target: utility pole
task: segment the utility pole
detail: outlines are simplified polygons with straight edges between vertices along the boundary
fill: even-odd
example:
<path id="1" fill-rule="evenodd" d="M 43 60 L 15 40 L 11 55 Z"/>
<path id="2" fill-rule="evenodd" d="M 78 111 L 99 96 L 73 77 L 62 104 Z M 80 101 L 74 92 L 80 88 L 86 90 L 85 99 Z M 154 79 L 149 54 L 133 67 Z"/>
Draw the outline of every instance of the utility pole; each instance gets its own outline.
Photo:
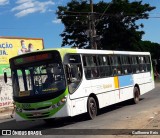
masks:
<path id="1" fill-rule="evenodd" d="M 97 46 L 95 38 L 96 38 L 95 22 L 95 19 L 93 9 L 93 2 L 94 1 L 90 0 L 90 4 L 91 14 L 89 16 L 89 28 L 90 34 L 89 32 L 90 36 L 90 45 L 91 49 L 97 49 Z"/>
<path id="2" fill-rule="evenodd" d="M 90 3 L 91 13 L 93 13 L 93 2 L 94 1 L 90 0 Z"/>

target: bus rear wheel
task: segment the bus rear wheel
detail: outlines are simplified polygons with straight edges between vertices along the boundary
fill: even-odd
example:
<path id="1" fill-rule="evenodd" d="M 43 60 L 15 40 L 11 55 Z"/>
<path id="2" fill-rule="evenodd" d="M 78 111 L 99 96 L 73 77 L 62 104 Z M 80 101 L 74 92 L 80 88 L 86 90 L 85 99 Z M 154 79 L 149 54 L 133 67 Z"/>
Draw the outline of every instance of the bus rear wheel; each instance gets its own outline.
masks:
<path id="1" fill-rule="evenodd" d="M 139 87 L 134 87 L 134 92 L 133 90 L 134 94 L 133 103 L 136 104 L 140 101 L 140 92 L 138 88 Z"/>
<path id="2" fill-rule="evenodd" d="M 88 114 L 89 119 L 94 119 L 96 117 L 97 113 L 97 105 L 96 101 L 93 97 L 89 97 L 88 100 L 87 104 Z"/>

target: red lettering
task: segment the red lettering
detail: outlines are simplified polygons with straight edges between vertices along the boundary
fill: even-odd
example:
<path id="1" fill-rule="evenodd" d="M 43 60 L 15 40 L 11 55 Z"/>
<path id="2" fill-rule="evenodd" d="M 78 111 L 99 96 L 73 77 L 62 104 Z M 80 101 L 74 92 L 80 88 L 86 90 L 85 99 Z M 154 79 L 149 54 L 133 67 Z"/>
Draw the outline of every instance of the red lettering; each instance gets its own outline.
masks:
<path id="1" fill-rule="evenodd" d="M 41 54 L 43 55 L 38 55 L 34 58 L 37 60 L 47 59 L 48 58 L 48 54 Z"/>
<path id="2" fill-rule="evenodd" d="M 23 63 L 33 62 L 45 59 L 48 59 L 49 58 L 49 54 L 45 53 L 47 54 L 37 55 L 23 58 Z"/>
<path id="3" fill-rule="evenodd" d="M 41 55 L 37 55 L 36 58 L 36 60 L 40 60 L 43 59 Z"/>
<path id="4" fill-rule="evenodd" d="M 30 61 L 34 61 L 34 56 L 30 56 L 32 57 L 27 57 L 26 60 L 30 62 Z"/>
<path id="5" fill-rule="evenodd" d="M 0 103 L 0 107 L 11 105 L 12 105 L 12 102 L 8 101 L 9 102 L 2 102 Z"/>
<path id="6" fill-rule="evenodd" d="M 3 105 L 3 106 L 8 105 L 8 102 L 4 102 Z"/>
<path id="7" fill-rule="evenodd" d="M 42 58 L 47 59 L 48 58 L 48 54 L 44 54 L 43 53 Z"/>
<path id="8" fill-rule="evenodd" d="M 12 105 L 12 102 L 8 101 L 8 105 Z"/>

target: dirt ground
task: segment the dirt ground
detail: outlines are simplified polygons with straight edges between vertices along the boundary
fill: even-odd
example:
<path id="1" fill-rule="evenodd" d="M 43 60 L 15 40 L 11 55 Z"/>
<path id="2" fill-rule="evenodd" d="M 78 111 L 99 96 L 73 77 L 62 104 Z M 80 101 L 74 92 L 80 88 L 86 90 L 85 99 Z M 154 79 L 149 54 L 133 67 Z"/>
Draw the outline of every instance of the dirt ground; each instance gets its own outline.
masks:
<path id="1" fill-rule="evenodd" d="M 157 107 L 152 107 L 154 108 L 144 111 L 140 112 L 138 115 L 138 116 L 130 118 L 131 117 L 126 118 L 126 121 L 118 123 L 117 124 L 117 129 L 126 129 L 124 128 L 131 129 L 160 129 L 160 109 L 157 105 Z"/>

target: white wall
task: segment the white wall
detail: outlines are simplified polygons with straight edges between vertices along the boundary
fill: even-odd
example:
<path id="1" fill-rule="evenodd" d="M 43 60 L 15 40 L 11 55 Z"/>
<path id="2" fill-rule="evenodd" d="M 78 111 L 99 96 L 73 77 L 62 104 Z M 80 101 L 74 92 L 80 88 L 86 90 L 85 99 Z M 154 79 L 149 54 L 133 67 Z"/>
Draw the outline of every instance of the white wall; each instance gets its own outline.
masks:
<path id="1" fill-rule="evenodd" d="M 8 80 L 7 84 L 5 83 L 3 77 L 0 77 L 0 109 L 6 107 L 14 106 L 13 105 L 13 101 L 12 94 L 13 96 L 12 87 L 11 78 L 8 78 Z"/>

